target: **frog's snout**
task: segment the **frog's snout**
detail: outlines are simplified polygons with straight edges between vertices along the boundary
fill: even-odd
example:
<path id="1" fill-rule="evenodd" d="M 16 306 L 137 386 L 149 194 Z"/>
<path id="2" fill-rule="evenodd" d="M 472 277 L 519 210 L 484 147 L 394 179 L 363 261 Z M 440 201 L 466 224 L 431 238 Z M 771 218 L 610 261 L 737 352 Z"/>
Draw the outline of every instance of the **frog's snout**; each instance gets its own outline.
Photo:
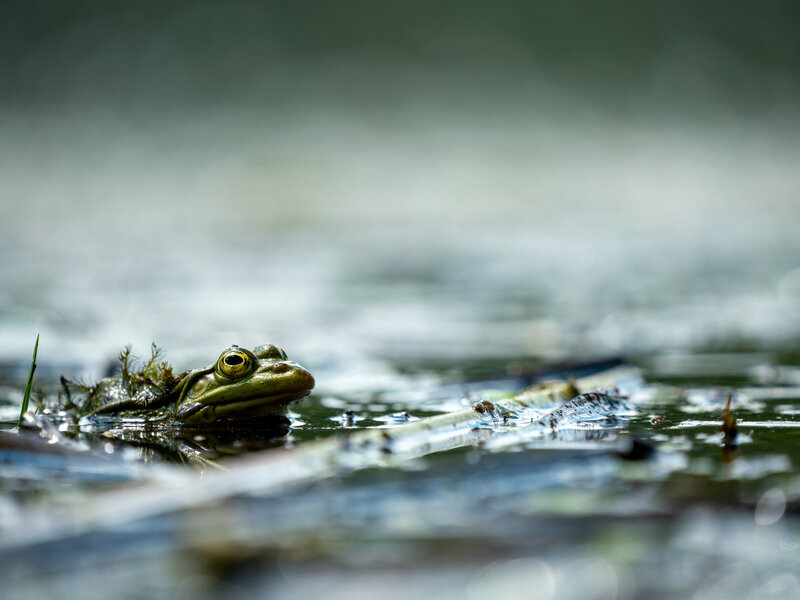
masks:
<path id="1" fill-rule="evenodd" d="M 303 390 L 310 392 L 315 387 L 315 379 L 309 372 L 299 365 L 293 365 L 285 363 L 281 363 L 282 371 L 277 372 L 291 372 L 292 376 Z"/>
<path id="2" fill-rule="evenodd" d="M 304 371 L 308 391 L 310 392 L 314 388 L 315 384 L 315 380 L 313 376 L 308 372 Z"/>
<path id="3" fill-rule="evenodd" d="M 291 361 L 281 361 L 262 368 L 260 372 L 269 372 L 289 378 L 294 383 L 298 390 L 311 391 L 315 385 L 315 379 L 303 366 Z"/>

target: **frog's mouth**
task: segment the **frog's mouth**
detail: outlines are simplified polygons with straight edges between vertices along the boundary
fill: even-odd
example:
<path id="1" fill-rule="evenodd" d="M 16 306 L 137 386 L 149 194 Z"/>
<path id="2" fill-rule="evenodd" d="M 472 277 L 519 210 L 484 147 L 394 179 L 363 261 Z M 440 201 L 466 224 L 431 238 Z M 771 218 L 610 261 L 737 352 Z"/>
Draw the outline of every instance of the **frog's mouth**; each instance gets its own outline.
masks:
<path id="1" fill-rule="evenodd" d="M 284 416 L 287 408 L 307 396 L 313 388 L 315 383 L 312 375 L 295 363 L 287 370 L 288 363 L 284 363 L 278 375 L 273 368 L 259 369 L 246 383 L 246 391 L 239 390 L 234 394 L 228 393 L 210 394 L 202 401 L 185 400 L 175 409 L 175 421 L 188 425 L 201 425 L 221 421 L 235 422 L 270 417 Z"/>

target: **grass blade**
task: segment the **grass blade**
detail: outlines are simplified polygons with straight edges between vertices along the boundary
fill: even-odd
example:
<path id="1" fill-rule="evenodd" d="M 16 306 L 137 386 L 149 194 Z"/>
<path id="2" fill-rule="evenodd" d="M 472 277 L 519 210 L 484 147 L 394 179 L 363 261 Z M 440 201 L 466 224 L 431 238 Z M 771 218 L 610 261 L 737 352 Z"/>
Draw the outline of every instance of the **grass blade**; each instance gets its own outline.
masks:
<path id="1" fill-rule="evenodd" d="M 21 408 L 18 426 L 21 426 L 22 418 L 23 415 L 28 409 L 29 402 L 36 363 L 39 340 L 39 334 L 37 334 L 32 360 L 30 368 L 26 387 Z"/>

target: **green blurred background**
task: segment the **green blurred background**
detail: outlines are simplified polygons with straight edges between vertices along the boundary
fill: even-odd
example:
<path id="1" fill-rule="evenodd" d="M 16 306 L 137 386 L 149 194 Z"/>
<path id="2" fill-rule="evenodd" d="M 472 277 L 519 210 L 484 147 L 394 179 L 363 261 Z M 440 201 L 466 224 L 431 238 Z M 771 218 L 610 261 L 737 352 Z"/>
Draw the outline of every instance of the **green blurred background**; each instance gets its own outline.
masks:
<path id="1" fill-rule="evenodd" d="M 327 97 L 374 106 L 406 100 L 473 104 L 469 94 L 496 95 L 556 91 L 574 95 L 616 115 L 630 109 L 670 110 L 699 115 L 722 107 L 734 115 L 795 108 L 800 55 L 797 31 L 800 10 L 794 2 L 767 2 L 757 7 L 745 2 L 495 2 L 344 2 L 146 2 L 5 2 L 2 10 L 3 96 L 5 106 L 23 108 L 87 104 L 171 108 L 239 103 L 267 108 Z"/>
<path id="2" fill-rule="evenodd" d="M 797 3 L 633 2 L 352 3 L 242 2 L 6 2 L 0 9 L 0 236 L 4 357 L 27 355 L 36 330 L 43 333 L 41 356 L 113 356 L 121 343 L 160 344 L 214 357 L 220 344 L 281 339 L 312 355 L 359 347 L 367 354 L 401 348 L 400 354 L 486 352 L 502 356 L 570 356 L 668 347 L 683 349 L 736 340 L 765 345 L 791 344 L 800 329 L 797 220 L 800 47 Z"/>

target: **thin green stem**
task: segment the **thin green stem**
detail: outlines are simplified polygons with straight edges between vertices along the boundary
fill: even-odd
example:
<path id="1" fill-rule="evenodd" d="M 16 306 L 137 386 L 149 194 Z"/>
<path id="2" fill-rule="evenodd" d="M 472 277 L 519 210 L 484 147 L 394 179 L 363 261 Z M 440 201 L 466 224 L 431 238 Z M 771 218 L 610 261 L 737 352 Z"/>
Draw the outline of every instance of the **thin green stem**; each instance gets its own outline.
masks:
<path id="1" fill-rule="evenodd" d="M 39 333 L 37 335 L 31 363 L 26 387 L 23 398 L 18 425 L 21 426 L 23 414 L 28 410 L 28 408 L 31 391 L 34 374 L 36 367 L 36 360 L 38 351 L 39 337 Z"/>

